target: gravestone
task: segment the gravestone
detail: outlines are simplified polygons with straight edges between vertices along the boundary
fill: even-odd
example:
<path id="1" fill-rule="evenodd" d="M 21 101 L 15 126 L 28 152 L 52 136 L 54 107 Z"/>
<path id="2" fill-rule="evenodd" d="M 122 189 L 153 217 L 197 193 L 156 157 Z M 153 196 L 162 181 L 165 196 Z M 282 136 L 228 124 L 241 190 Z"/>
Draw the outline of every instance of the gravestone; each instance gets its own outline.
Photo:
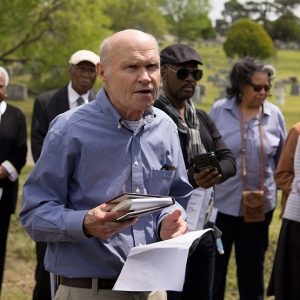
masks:
<path id="1" fill-rule="evenodd" d="M 293 96 L 299 96 L 299 84 L 297 83 L 292 83 L 291 86 L 290 95 Z"/>
<path id="2" fill-rule="evenodd" d="M 203 85 L 196 85 L 194 96 L 192 97 L 193 101 L 195 104 L 196 105 L 203 104 L 204 102 L 204 98 L 206 90 L 205 91 L 205 86 Z"/>
<path id="3" fill-rule="evenodd" d="M 285 104 L 285 83 L 282 81 L 276 81 L 274 85 L 274 90 L 275 98 L 278 103 L 282 105 Z"/>
<path id="4" fill-rule="evenodd" d="M 23 84 L 15 84 L 11 83 L 13 84 L 9 84 L 7 88 L 8 99 L 11 100 L 26 100 L 28 96 L 27 86 Z"/>

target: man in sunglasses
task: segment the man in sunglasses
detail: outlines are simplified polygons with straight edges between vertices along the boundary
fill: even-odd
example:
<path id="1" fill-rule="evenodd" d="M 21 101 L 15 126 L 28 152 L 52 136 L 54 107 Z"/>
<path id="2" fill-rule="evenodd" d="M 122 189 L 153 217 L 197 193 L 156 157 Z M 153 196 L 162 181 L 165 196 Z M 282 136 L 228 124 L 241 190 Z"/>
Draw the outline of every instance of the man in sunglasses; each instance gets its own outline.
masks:
<path id="1" fill-rule="evenodd" d="M 202 78 L 203 72 L 201 68 L 202 62 L 198 53 L 192 48 L 183 44 L 174 44 L 163 49 L 160 56 L 161 62 L 161 75 L 163 87 L 163 91 L 157 100 L 154 105 L 161 109 L 169 115 L 177 125 L 180 142 L 190 182 L 194 188 L 200 187 L 206 189 L 212 187 L 217 183 L 221 182 L 234 175 L 236 171 L 235 160 L 232 152 L 228 149 L 214 123 L 208 115 L 202 110 L 196 110 L 191 99 L 194 94 L 197 82 Z M 182 293 L 168 291 L 168 300 L 183 299 L 189 299 L 208 300 L 212 298 L 212 287 L 213 281 L 214 259 L 215 240 L 213 231 L 208 231 L 201 239 L 197 247 L 191 251 L 187 265 L 185 283 Z M 193 158 L 207 152 L 214 152 L 220 164 L 221 173 L 214 168 L 207 168 L 196 173 L 191 166 Z"/>

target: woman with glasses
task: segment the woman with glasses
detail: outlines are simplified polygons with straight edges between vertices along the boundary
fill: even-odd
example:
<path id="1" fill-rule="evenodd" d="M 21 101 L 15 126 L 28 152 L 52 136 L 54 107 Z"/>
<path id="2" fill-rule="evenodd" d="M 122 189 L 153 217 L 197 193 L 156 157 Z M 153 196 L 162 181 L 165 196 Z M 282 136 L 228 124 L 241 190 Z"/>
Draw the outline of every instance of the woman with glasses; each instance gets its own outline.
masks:
<path id="1" fill-rule="evenodd" d="M 157 100 L 154 105 L 161 109 L 169 115 L 177 125 L 180 142 L 182 151 L 190 181 L 194 188 L 200 187 L 206 189 L 213 187 L 216 184 L 224 181 L 235 174 L 236 169 L 234 156 L 223 141 L 221 136 L 214 123 L 208 115 L 203 110 L 195 109 L 192 98 L 194 94 L 197 82 L 202 78 L 203 72 L 198 66 L 203 64 L 197 52 L 192 48 L 183 44 L 174 44 L 161 51 L 161 72 L 163 87 L 163 91 Z M 212 292 L 214 255 L 215 241 L 211 231 L 201 238 L 200 245 L 195 252 L 190 261 L 188 261 L 186 275 L 185 283 L 182 294 L 174 292 L 168 292 L 168 300 L 181 299 L 211 300 Z M 194 158 L 208 152 L 214 152 L 220 166 L 219 171 L 215 168 L 211 167 L 195 172 L 192 166 Z"/>
<path id="2" fill-rule="evenodd" d="M 271 81 L 275 74 L 274 68 L 247 56 L 234 64 L 229 76 L 229 85 L 226 90 L 227 98 L 215 102 L 209 114 L 216 124 L 225 142 L 231 149 L 236 158 L 237 166 L 236 175 L 215 187 L 215 205 L 218 209 L 216 224 L 222 232 L 222 239 L 225 255 L 216 255 L 214 286 L 214 300 L 224 299 L 228 263 L 233 245 L 235 246 L 235 259 L 237 266 L 237 276 L 240 298 L 242 300 L 262 300 L 264 296 L 264 285 L 263 281 L 264 259 L 268 244 L 268 231 L 276 201 L 277 191 L 274 176 L 275 171 L 286 135 L 285 122 L 282 114 L 278 107 L 266 100 L 270 95 Z"/>

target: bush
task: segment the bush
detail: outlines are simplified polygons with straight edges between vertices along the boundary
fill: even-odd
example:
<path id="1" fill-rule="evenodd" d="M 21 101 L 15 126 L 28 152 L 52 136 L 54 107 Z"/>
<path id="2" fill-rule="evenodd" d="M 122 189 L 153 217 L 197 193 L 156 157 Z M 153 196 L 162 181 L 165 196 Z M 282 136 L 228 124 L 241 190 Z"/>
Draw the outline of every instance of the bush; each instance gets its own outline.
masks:
<path id="1" fill-rule="evenodd" d="M 227 57 L 232 58 L 236 56 L 241 57 L 250 56 L 262 59 L 270 58 L 274 53 L 273 43 L 270 37 L 267 33 L 262 26 L 249 19 L 240 19 L 234 23 L 228 30 L 225 43 L 223 44 L 223 48 L 225 52 Z"/>

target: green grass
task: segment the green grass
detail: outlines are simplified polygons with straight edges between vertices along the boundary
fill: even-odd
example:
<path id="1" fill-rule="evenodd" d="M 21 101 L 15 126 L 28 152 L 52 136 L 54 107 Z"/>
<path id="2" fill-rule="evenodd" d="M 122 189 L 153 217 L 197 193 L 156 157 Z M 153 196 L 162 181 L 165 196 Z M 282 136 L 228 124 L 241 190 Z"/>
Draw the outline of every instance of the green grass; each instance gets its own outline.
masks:
<path id="1" fill-rule="evenodd" d="M 20 202 L 19 200 L 16 215 L 12 216 L 9 234 L 4 282 L 2 290 L 2 300 L 27 300 L 31 299 L 33 284 L 34 286 L 34 271 L 35 263 L 34 244 L 19 224 L 18 215 L 20 208 Z M 231 65 L 227 61 L 225 55 L 220 47 L 207 47 L 203 46 L 198 48 L 200 54 L 204 62 L 204 79 L 200 82 L 206 86 L 206 94 L 203 105 L 200 107 L 208 112 L 214 100 L 218 96 L 219 92 L 217 88 L 207 81 L 207 75 L 218 74 L 220 69 L 230 69 Z M 300 52 L 292 51 L 279 51 L 276 60 L 271 61 L 277 70 L 277 79 L 287 79 L 298 74 L 298 63 L 300 60 Z M 279 210 L 277 207 L 270 228 L 270 240 L 265 262 L 265 283 L 268 283 L 277 242 L 278 234 L 281 222 L 278 216 Z M 290 85 L 286 86 L 286 104 L 280 107 L 285 117 L 287 129 L 290 129 L 292 125 L 300 120 L 300 97 L 289 96 Z M 226 295 L 225 300 L 234 300 L 238 299 L 238 292 L 236 280 L 236 270 L 232 254 L 227 280 Z M 28 134 L 30 134 L 31 117 L 34 98 L 30 97 L 27 101 L 10 101 L 10 103 L 19 107 L 26 114 L 27 122 Z M 20 186 L 21 187 L 24 181 L 31 169 L 31 166 L 26 166 L 23 170 L 21 175 Z M 274 101 L 271 97 L 269 101 Z M 20 188 L 20 197 L 22 189 Z"/>

